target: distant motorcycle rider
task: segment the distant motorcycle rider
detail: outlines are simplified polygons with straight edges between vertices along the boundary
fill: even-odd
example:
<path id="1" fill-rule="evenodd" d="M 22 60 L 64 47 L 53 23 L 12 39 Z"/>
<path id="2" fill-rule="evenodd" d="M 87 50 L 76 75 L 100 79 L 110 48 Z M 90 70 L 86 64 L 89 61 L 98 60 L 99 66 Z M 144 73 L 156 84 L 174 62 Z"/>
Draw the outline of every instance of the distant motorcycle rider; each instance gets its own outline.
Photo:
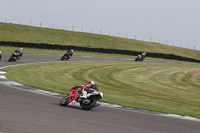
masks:
<path id="1" fill-rule="evenodd" d="M 80 98 L 87 98 L 87 93 L 94 92 L 94 91 L 98 91 L 98 87 L 96 85 L 94 81 L 89 81 L 87 85 L 78 85 L 74 87 L 77 88 L 82 88 L 78 91 L 83 95 L 80 95 Z"/>
<path id="2" fill-rule="evenodd" d="M 65 55 L 65 56 L 69 57 L 67 56 L 72 57 L 73 55 L 73 49 L 69 50 L 68 51 Z"/>
<path id="3" fill-rule="evenodd" d="M 23 48 L 20 48 L 16 50 L 15 51 L 13 54 L 13 56 L 19 59 L 19 57 L 22 57 L 23 53 Z"/>
<path id="4" fill-rule="evenodd" d="M 141 55 L 143 60 L 146 56 L 146 52 L 143 52 Z"/>

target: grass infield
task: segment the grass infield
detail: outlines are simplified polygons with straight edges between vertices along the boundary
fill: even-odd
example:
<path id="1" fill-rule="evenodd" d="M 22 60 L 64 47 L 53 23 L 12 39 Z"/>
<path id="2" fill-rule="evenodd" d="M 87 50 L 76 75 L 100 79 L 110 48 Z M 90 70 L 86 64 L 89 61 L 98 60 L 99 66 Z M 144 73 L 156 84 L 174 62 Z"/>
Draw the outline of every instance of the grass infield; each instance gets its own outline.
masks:
<path id="1" fill-rule="evenodd" d="M 3 69 L 7 71 L 6 77 L 17 82 L 25 85 L 63 94 L 68 93 L 70 88 L 78 84 L 86 84 L 89 80 L 94 80 L 98 86 L 100 91 L 104 92 L 104 98 L 100 101 L 131 107 L 176 114 L 200 118 L 200 69 L 199 65 L 168 64 L 131 62 L 62 62 L 58 63 L 50 63 L 27 65 L 13 67 Z"/>

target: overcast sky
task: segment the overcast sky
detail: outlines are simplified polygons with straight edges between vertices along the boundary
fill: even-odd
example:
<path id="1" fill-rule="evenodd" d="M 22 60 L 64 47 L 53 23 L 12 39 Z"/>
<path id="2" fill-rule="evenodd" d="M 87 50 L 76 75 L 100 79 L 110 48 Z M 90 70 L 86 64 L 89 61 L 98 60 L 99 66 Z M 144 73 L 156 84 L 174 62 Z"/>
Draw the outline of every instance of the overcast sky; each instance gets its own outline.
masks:
<path id="1" fill-rule="evenodd" d="M 86 32 L 99 33 L 108 35 L 124 37 L 147 41 L 159 42 L 163 44 L 172 45 L 185 48 L 196 49 L 200 50 L 200 0 L 0 0 L 0 22 L 14 23 L 27 25 L 38 26 L 42 23 L 42 27 L 57 28 L 68 30 L 72 30 L 73 25 L 75 31 L 81 31 Z"/>

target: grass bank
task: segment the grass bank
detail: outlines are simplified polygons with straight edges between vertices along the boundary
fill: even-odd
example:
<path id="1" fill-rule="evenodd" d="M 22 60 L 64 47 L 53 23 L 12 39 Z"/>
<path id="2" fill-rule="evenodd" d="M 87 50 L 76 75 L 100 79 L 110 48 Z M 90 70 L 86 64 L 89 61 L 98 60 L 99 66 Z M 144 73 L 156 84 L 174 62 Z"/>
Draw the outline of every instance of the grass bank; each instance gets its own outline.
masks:
<path id="1" fill-rule="evenodd" d="M 70 87 L 80 84 L 84 84 L 91 80 L 95 80 L 99 88 L 104 94 L 103 101 L 120 105 L 137 108 L 157 111 L 195 117 L 200 119 L 200 69 L 199 65 L 189 65 L 167 64 L 161 64 L 147 63 L 125 62 L 87 62 L 87 64 L 82 62 L 63 62 L 59 63 L 51 63 L 27 65 L 3 69 L 9 72 L 5 75 L 10 79 L 23 84 L 26 85 L 54 92 L 65 94 L 69 92 Z M 19 72 L 21 76 L 19 77 Z"/>
<path id="2" fill-rule="evenodd" d="M 153 42 L 148 42 L 131 39 L 116 37 L 106 35 L 94 34 L 79 32 L 74 32 L 70 31 L 53 29 L 45 28 L 34 27 L 23 25 L 14 24 L 0 23 L 0 41 L 10 41 L 19 42 L 40 43 L 56 44 L 65 45 L 69 45 L 85 47 L 100 48 L 112 49 L 129 50 L 142 52 L 147 51 L 145 52 L 158 53 L 173 54 L 181 56 L 186 57 L 197 59 L 200 59 L 200 51 L 177 47 L 166 45 L 161 44 Z"/>

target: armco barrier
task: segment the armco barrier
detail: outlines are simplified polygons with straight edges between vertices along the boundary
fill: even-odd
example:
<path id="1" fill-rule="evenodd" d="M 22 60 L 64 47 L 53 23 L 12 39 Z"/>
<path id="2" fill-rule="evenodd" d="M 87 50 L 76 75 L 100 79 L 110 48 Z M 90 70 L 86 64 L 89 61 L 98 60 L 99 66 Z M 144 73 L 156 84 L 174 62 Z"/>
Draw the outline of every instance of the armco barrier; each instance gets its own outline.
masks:
<path id="1" fill-rule="evenodd" d="M 50 49 L 65 50 L 74 49 L 76 51 L 96 52 L 103 53 L 109 53 L 118 54 L 129 55 L 138 56 L 136 55 L 140 54 L 142 53 L 137 51 L 123 50 L 111 49 L 97 48 L 81 47 L 73 46 L 67 45 L 69 46 L 53 44 L 34 43 L 30 43 L 16 42 L 12 42 L 0 41 L 0 46 L 6 46 L 23 47 L 33 48 L 44 49 Z M 147 53 L 147 57 L 158 58 L 169 59 L 182 61 L 186 61 L 200 63 L 200 60 L 193 59 L 191 58 L 183 57 L 171 54 L 155 53 Z"/>

